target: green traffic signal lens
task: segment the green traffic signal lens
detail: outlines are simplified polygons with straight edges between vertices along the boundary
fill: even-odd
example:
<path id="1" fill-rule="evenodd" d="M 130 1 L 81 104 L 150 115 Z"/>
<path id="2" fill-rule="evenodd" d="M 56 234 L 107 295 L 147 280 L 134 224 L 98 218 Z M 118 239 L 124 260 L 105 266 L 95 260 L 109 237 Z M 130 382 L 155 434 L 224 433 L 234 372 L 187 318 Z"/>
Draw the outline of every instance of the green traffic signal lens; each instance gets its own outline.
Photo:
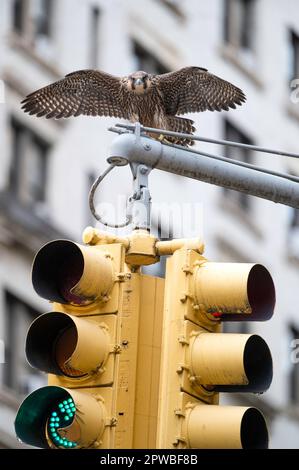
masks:
<path id="1" fill-rule="evenodd" d="M 53 444 L 58 447 L 69 448 L 73 448 L 77 446 L 77 443 L 70 440 L 65 436 L 63 436 L 63 428 L 68 427 L 73 421 L 73 417 L 76 410 L 75 404 L 72 398 L 68 398 L 70 399 L 61 401 L 55 405 L 50 413 L 50 416 L 47 423 L 48 435 Z M 69 411 L 71 407 L 72 412 Z"/>

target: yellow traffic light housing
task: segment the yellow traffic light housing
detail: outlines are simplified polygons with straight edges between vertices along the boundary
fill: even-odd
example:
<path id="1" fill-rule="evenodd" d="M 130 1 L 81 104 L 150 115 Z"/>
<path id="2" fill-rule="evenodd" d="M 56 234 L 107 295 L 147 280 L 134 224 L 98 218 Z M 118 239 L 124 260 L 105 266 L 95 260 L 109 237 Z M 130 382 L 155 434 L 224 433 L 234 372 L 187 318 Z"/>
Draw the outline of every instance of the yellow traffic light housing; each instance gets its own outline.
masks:
<path id="1" fill-rule="evenodd" d="M 31 325 L 28 332 L 26 343 L 26 355 L 29 362 L 33 367 L 37 368 L 49 373 L 70 378 L 90 378 L 93 374 L 102 372 L 101 367 L 106 363 L 110 350 L 110 344 L 112 340 L 109 335 L 108 320 L 105 324 L 102 317 L 96 321 L 60 312 L 49 312 L 38 317 Z M 40 334 L 44 331 L 46 334 Z M 112 320 L 109 318 L 111 324 Z"/>
<path id="2" fill-rule="evenodd" d="M 192 283 L 194 287 L 194 300 L 193 309 L 198 309 L 200 313 L 204 313 L 203 320 L 206 323 L 208 319 L 220 319 L 223 321 L 264 321 L 270 319 L 273 314 L 275 302 L 275 291 L 273 281 L 269 273 L 265 267 L 259 264 L 239 263 L 220 263 L 210 262 L 201 256 L 195 263 L 193 267 L 193 278 Z"/>
<path id="3" fill-rule="evenodd" d="M 119 316 L 121 299 L 120 284 L 124 277 L 124 249 L 121 244 L 94 246 L 84 246 L 65 240 L 58 240 L 47 244 L 37 253 L 33 264 L 32 275 L 33 286 L 39 295 L 54 302 L 54 311 L 40 316 L 32 323 L 27 336 L 26 345 L 27 358 L 30 364 L 50 374 L 55 374 L 55 377 L 49 377 L 49 383 L 71 388 L 82 387 L 92 387 L 113 384 L 115 366 Z"/>
<path id="4" fill-rule="evenodd" d="M 265 341 L 259 335 L 250 335 L 221 333 L 221 321 L 255 320 L 260 321 L 269 319 L 273 313 L 275 302 L 275 291 L 272 279 L 266 268 L 257 264 L 211 263 L 198 252 L 185 248 L 180 248 L 167 261 L 161 363 L 158 430 L 157 444 L 158 448 L 231 448 L 268 447 L 268 435 L 265 421 L 261 413 L 255 408 L 219 406 L 219 392 L 263 392 L 270 386 L 272 379 L 272 360 L 270 351 Z M 253 428 L 255 437 L 251 436 Z"/>
<path id="5" fill-rule="evenodd" d="M 190 358 L 189 381 L 191 381 L 193 390 L 200 385 L 207 387 L 212 387 L 214 391 L 225 392 L 246 392 L 259 393 L 268 389 L 272 380 L 272 361 L 270 351 L 266 343 L 260 336 L 256 335 L 221 333 L 214 333 L 212 334 L 193 330 L 190 334 L 189 350 Z"/>
<path id="6" fill-rule="evenodd" d="M 33 392 L 21 405 L 15 421 L 16 432 L 20 439 L 34 446 L 71 449 L 90 448 L 267 448 L 268 434 L 265 419 L 259 410 L 251 407 L 219 406 L 219 392 L 245 392 L 262 393 L 270 386 L 272 378 L 272 357 L 266 342 L 258 335 L 231 334 L 220 332 L 223 321 L 264 321 L 272 317 L 275 303 L 275 288 L 269 272 L 259 264 L 210 262 L 202 256 L 204 246 L 201 239 L 158 241 L 145 230 L 136 230 L 128 237 L 121 238 L 89 228 L 83 234 L 85 246 L 66 240 L 58 240 L 45 245 L 37 254 L 33 264 L 32 279 L 36 292 L 53 303 L 53 310 L 38 317 L 30 326 L 26 341 L 26 356 L 31 365 L 49 374 L 49 385 Z M 141 274 L 140 265 L 155 263 L 161 255 L 169 255 L 165 280 Z"/>
<path id="7" fill-rule="evenodd" d="M 184 418 L 184 424 L 182 428 L 182 436 L 184 436 L 184 446 L 195 449 L 219 449 L 223 448 L 232 449 L 238 448 L 249 449 L 263 449 L 268 447 L 268 433 L 266 423 L 264 418 L 260 411 L 252 407 L 228 406 L 218 406 L 214 405 L 206 406 L 201 404 L 197 405 L 189 403 L 186 407 L 186 414 Z"/>
<path id="8" fill-rule="evenodd" d="M 53 302 L 54 311 L 39 316 L 30 326 L 26 341 L 26 356 L 31 365 L 49 374 L 49 386 L 35 391 L 24 400 L 17 415 L 16 424 L 17 435 L 27 443 L 43 447 L 76 448 L 111 446 L 111 432 L 103 430 L 114 425 L 113 418 L 116 408 L 116 396 L 117 370 L 120 334 L 120 316 L 123 294 L 121 285 L 126 277 L 124 270 L 124 248 L 121 244 L 94 246 L 85 246 L 66 240 L 58 240 L 46 244 L 37 254 L 33 263 L 32 276 L 33 287 L 39 295 Z M 34 426 L 34 436 L 27 436 L 27 426 Z"/>
<path id="9" fill-rule="evenodd" d="M 53 311 L 39 316 L 30 326 L 26 341 L 26 356 L 31 365 L 49 374 L 49 386 L 35 391 L 24 400 L 18 412 L 15 424 L 16 432 L 20 439 L 29 444 L 41 447 L 66 448 L 150 448 L 155 446 L 159 379 L 159 372 L 164 280 L 142 274 L 136 263 L 155 262 L 159 254 L 153 254 L 153 239 L 147 240 L 145 248 L 142 243 L 147 232 L 135 231 L 132 243 L 105 236 L 106 243 L 93 237 L 88 240 L 89 230 L 82 238 L 91 245 L 85 246 L 66 240 L 58 240 L 47 244 L 38 252 L 33 263 L 32 280 L 36 292 L 53 303 Z M 62 406 L 71 399 L 74 407 L 72 420 L 68 419 Z"/>
<path id="10" fill-rule="evenodd" d="M 88 247 L 66 240 L 56 240 L 45 245 L 37 254 L 34 260 L 32 272 L 32 281 L 35 291 L 42 297 L 51 301 L 63 304 L 70 304 L 76 306 L 83 306 L 95 302 L 106 304 L 109 298 L 109 294 L 116 281 L 114 273 L 116 267 L 112 264 L 110 250 L 117 249 L 117 245 L 109 246 L 109 251 L 101 246 Z M 119 252 L 115 255 L 119 257 Z"/>
<path id="11" fill-rule="evenodd" d="M 82 392 L 55 386 L 47 386 L 35 391 L 25 399 L 20 408 L 15 423 L 16 433 L 21 440 L 29 444 L 37 447 L 62 448 L 70 449 L 75 448 L 84 448 L 92 446 L 99 442 L 103 434 L 106 423 L 107 412 L 102 402 L 91 395 Z"/>

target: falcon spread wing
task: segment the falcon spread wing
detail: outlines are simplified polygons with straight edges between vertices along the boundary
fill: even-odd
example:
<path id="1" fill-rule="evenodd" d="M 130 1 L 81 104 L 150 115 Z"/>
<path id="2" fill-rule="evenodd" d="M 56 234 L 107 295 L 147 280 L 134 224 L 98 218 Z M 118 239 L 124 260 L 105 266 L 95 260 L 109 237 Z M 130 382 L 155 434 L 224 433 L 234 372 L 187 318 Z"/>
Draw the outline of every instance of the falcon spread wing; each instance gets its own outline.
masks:
<path id="1" fill-rule="evenodd" d="M 80 70 L 66 75 L 64 79 L 58 81 L 36 91 L 27 96 L 22 102 L 24 111 L 31 115 L 35 114 L 38 117 L 44 116 L 47 118 L 58 118 L 83 115 L 117 117 L 127 119 L 129 118 L 127 109 L 121 105 L 121 97 L 126 91 L 121 85 L 121 78 L 100 71 L 90 70 Z"/>
<path id="2" fill-rule="evenodd" d="M 245 95 L 241 89 L 222 79 L 208 72 L 207 69 L 196 67 L 187 67 L 177 71 L 154 76 L 153 81 L 159 89 L 163 99 L 166 113 L 171 115 L 205 111 L 206 110 L 214 111 L 229 110 L 229 108 L 236 108 L 236 104 L 240 105 L 247 100 Z"/>

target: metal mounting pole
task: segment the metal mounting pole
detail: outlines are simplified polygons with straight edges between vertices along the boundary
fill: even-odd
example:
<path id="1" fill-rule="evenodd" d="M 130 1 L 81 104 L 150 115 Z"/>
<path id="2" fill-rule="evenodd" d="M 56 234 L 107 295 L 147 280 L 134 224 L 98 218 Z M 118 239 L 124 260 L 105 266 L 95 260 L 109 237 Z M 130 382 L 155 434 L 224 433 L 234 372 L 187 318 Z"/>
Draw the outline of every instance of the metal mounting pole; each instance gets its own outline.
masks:
<path id="1" fill-rule="evenodd" d="M 109 162 L 116 157 L 125 159 L 131 164 L 142 164 L 152 169 L 155 168 L 164 171 L 187 177 L 208 183 L 213 184 L 283 204 L 299 209 L 299 183 L 285 178 L 268 174 L 249 168 L 230 164 L 224 161 L 218 160 L 189 151 L 176 147 L 162 144 L 159 141 L 130 133 L 124 133 L 115 138 L 112 144 L 110 151 Z"/>

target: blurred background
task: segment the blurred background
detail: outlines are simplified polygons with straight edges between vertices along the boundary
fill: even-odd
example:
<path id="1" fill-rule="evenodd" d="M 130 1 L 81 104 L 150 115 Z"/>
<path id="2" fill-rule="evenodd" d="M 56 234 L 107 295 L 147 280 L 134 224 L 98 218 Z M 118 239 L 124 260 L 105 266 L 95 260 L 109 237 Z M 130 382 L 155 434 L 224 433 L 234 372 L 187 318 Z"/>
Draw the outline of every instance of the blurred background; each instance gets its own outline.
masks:
<path id="1" fill-rule="evenodd" d="M 36 316 L 51 309 L 50 305 L 35 294 L 31 285 L 31 265 L 35 253 L 47 241 L 57 238 L 69 238 L 80 241 L 83 228 L 94 223 L 88 208 L 88 191 L 95 177 L 106 168 L 109 144 L 116 136 L 106 130 L 116 119 L 80 117 L 63 120 L 48 120 L 25 115 L 20 108 L 20 101 L 27 94 L 76 70 L 87 68 L 98 68 L 117 75 L 125 75 L 139 69 L 159 74 L 189 65 L 201 66 L 242 88 L 247 96 L 247 103 L 240 108 L 229 112 L 199 114 L 194 116 L 198 135 L 231 140 L 299 153 L 299 94 L 294 87 L 299 76 L 299 4 L 297 0 L 274 1 L 268 0 L 126 0 L 0 0 L 0 140 L 1 144 L 0 177 L 0 338 L 5 344 L 5 362 L 0 365 L 0 448 L 20 448 L 25 446 L 16 440 L 13 425 L 18 406 L 26 394 L 46 383 L 46 377 L 26 364 L 24 343 L 28 326 Z M 294 347 L 299 336 L 298 289 L 299 275 L 299 211 L 236 192 L 154 170 L 149 181 L 154 204 L 170 208 L 173 203 L 199 208 L 183 220 L 173 219 L 173 224 L 184 224 L 182 236 L 194 235 L 194 223 L 206 242 L 206 257 L 214 261 L 259 262 L 269 269 L 276 285 L 277 303 L 273 319 L 265 323 L 236 323 L 225 330 L 262 334 L 273 353 L 274 377 L 271 388 L 263 395 L 222 397 L 222 402 L 256 406 L 265 414 L 270 432 L 272 448 L 299 448 L 299 354 Z M 292 174 L 299 174 L 299 160 L 242 150 L 198 144 L 201 149 Z M 131 175 L 126 167 L 114 171 L 98 193 L 97 202 L 116 204 L 131 192 Z M 155 228 L 160 232 L 167 217 L 156 217 Z M 156 271 L 163 276 L 163 263 Z"/>

